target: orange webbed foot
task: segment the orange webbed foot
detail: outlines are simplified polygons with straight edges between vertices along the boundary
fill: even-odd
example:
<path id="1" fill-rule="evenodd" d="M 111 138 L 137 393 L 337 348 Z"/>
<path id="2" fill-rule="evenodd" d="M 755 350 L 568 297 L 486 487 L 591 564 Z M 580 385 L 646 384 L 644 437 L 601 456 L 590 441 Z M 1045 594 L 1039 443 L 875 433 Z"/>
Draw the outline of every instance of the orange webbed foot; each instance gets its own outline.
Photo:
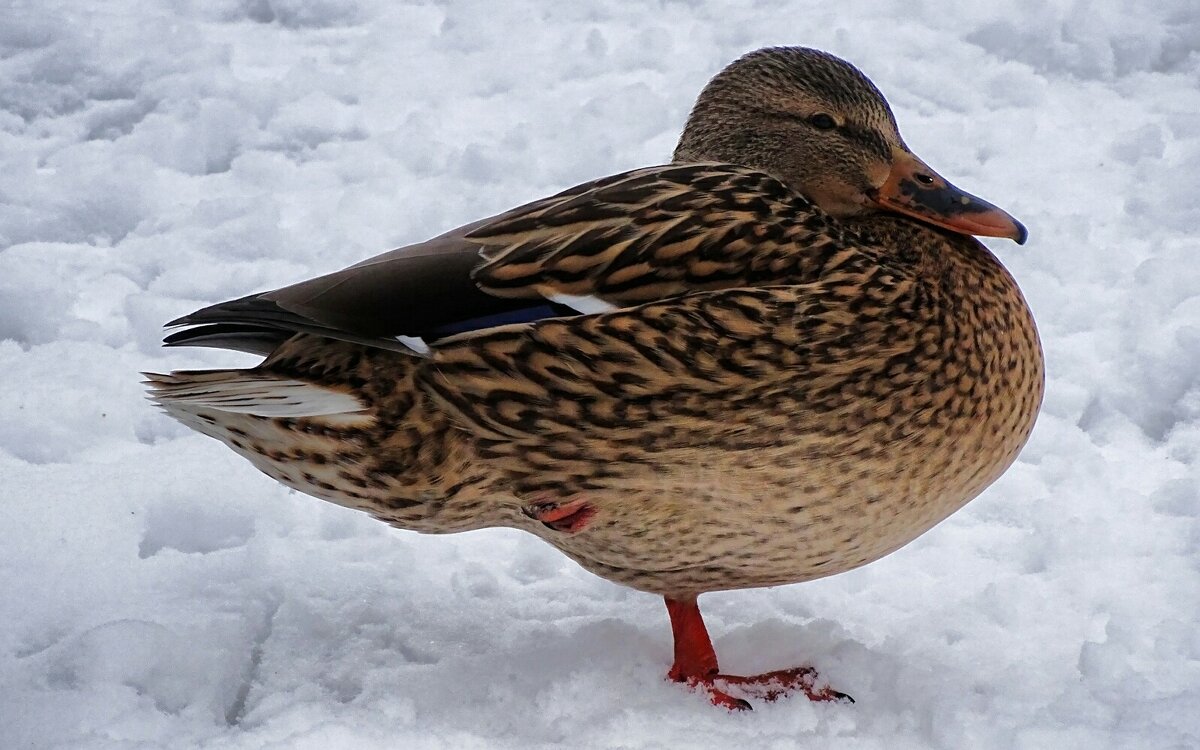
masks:
<path id="1" fill-rule="evenodd" d="M 745 698 L 737 697 L 734 692 L 743 694 L 750 698 L 771 702 L 799 691 L 812 701 L 853 703 L 854 699 L 850 696 L 827 686 L 818 687 L 818 673 L 812 667 L 798 667 L 749 676 L 718 674 L 697 677 L 680 675 L 673 670 L 668 675 L 669 679 L 687 684 L 689 688 L 703 693 L 713 705 L 731 710 L 751 710 L 753 705 Z"/>
<path id="2" fill-rule="evenodd" d="M 855 702 L 851 696 L 826 686 L 818 687 L 819 674 L 811 667 L 797 667 L 748 676 L 726 675 L 715 675 L 712 680 L 741 688 L 745 692 L 764 701 L 771 702 L 795 692 L 803 693 L 809 700 L 819 702 Z"/>
<path id="3" fill-rule="evenodd" d="M 716 682 L 721 676 L 717 675 L 709 677 L 678 677 L 674 675 L 673 671 L 667 675 L 669 679 L 686 684 L 691 690 L 703 693 L 714 706 L 722 707 L 732 711 L 752 710 L 752 706 L 749 701 L 733 696 L 717 687 Z"/>
<path id="4" fill-rule="evenodd" d="M 749 676 L 720 674 L 715 653 L 695 599 L 673 599 L 667 596 L 665 600 L 671 621 L 675 644 L 675 660 L 667 679 L 687 684 L 691 689 L 703 692 L 713 705 L 733 710 L 752 710 L 750 701 L 731 694 L 730 689 L 756 699 L 772 702 L 798 690 L 811 700 L 823 702 L 834 701 L 854 703 L 853 697 L 827 687 L 818 687 L 818 675 L 815 669 L 808 667 L 798 667 Z"/>

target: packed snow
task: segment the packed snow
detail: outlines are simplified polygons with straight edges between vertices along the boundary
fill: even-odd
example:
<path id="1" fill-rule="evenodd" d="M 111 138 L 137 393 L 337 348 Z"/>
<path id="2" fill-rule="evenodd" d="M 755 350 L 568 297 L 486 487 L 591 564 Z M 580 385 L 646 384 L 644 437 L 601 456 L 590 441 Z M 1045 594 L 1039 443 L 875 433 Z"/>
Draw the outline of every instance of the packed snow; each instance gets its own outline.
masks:
<path id="1" fill-rule="evenodd" d="M 1200 7 L 1192 0 L 1000 0 L 990 3 L 671 2 L 603 3 L 191 0 L 11 1 L 0 4 L 0 748 L 537 748 L 541 747 L 1196 748 L 1200 742 Z M 1023 286 L 1043 333 L 1049 372 L 1045 407 L 1031 441 L 1014 467 L 975 502 L 905 549 L 860 570 L 804 585 L 708 595 L 701 600 L 724 668 L 739 673 L 810 663 L 856 704 L 814 704 L 796 697 L 733 715 L 664 680 L 672 643 L 661 600 L 594 578 L 537 540 L 506 529 L 424 538 L 282 488 L 221 445 L 172 422 L 145 403 L 138 371 L 251 364 L 249 356 L 204 350 L 160 350 L 161 323 L 202 305 L 316 275 L 594 177 L 667 160 L 695 95 L 710 76 L 743 52 L 775 43 L 817 46 L 856 62 L 889 97 L 910 147 L 946 176 L 1022 219 L 1032 232 L 1027 246 L 989 241 Z"/>

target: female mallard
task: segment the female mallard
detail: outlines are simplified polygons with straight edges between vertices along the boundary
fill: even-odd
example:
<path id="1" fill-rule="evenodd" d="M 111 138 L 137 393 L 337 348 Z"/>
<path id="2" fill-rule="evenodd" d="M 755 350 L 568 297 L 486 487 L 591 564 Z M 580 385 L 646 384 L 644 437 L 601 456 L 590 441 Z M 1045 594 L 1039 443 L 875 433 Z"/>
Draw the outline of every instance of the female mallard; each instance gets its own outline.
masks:
<path id="1" fill-rule="evenodd" d="M 167 344 L 217 346 L 263 354 L 258 368 L 149 375 L 153 398 L 179 421 L 228 444 L 265 473 L 300 491 L 369 513 L 399 528 L 435 533 L 505 525 L 534 533 L 601 577 L 665 597 L 676 643 L 670 678 L 703 689 L 718 706 L 749 707 L 727 692 L 731 683 L 765 698 L 799 687 L 814 699 L 838 698 L 806 667 L 749 678 L 721 675 L 695 599 L 702 592 L 804 581 L 852 569 L 898 549 L 961 507 L 1009 467 L 1031 431 L 1043 394 L 1043 359 L 1032 316 L 1012 277 L 971 234 L 1025 240 L 1025 229 L 1008 214 L 950 185 L 909 151 L 882 94 L 853 65 L 805 48 L 771 48 L 744 55 L 708 83 L 691 115 L 671 163 L 607 177 L 326 276 L 206 308 L 177 320 Z"/>

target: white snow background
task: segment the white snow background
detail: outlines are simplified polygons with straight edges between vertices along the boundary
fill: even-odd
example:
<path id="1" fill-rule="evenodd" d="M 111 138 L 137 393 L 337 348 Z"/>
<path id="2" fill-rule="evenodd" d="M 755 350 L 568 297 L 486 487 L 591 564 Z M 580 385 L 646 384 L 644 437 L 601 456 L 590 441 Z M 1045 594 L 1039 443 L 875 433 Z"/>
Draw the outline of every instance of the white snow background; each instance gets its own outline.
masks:
<path id="1" fill-rule="evenodd" d="M 1200 745 L 1200 9 L 1195 0 L 931 2 L 420 2 L 307 0 L 7 1 L 0 3 L 0 748 L 539 748 L 543 747 L 1194 748 Z M 1043 333 L 1050 375 L 1044 413 L 1019 462 L 979 499 L 909 547 L 863 569 L 805 585 L 709 595 L 701 600 L 725 669 L 744 673 L 810 662 L 855 705 L 815 705 L 797 697 L 733 715 L 664 680 L 672 645 L 662 601 L 589 576 L 541 542 L 508 530 L 424 538 L 282 488 L 225 448 L 172 422 L 145 403 L 138 370 L 250 364 L 248 356 L 204 350 L 159 350 L 162 322 L 208 303 L 304 279 L 594 177 L 667 160 L 693 99 L 708 78 L 741 53 L 775 43 L 827 48 L 859 65 L 889 97 L 909 144 L 937 170 L 1028 223 L 1028 246 L 989 240 L 1024 288 Z"/>

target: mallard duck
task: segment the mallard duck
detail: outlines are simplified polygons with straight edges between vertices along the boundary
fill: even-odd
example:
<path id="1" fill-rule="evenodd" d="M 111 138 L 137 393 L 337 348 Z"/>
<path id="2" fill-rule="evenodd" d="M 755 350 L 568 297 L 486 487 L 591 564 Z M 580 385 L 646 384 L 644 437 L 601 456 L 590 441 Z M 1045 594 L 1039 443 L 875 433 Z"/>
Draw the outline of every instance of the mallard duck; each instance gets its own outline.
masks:
<path id="1" fill-rule="evenodd" d="M 503 526 L 530 531 L 600 577 L 665 597 L 675 643 L 669 678 L 703 691 L 717 706 L 749 708 L 738 694 L 772 698 L 795 688 L 818 700 L 843 699 L 806 666 L 750 677 L 722 675 L 696 601 L 700 593 L 801 582 L 850 570 L 899 549 L 974 498 L 1012 463 L 1032 429 L 1043 394 L 1043 356 L 1032 315 L 1011 275 L 972 234 L 1024 241 L 1027 232 L 1011 215 L 951 185 L 908 150 L 883 95 L 857 68 L 835 56 L 803 47 L 753 51 L 726 67 L 702 90 L 670 163 L 605 177 L 320 278 L 210 306 L 174 321 L 166 344 L 225 347 L 265 356 L 257 368 L 147 375 L 152 396 L 174 419 L 227 444 L 269 476 L 304 493 L 366 512 L 399 528 L 434 533 Z"/>

